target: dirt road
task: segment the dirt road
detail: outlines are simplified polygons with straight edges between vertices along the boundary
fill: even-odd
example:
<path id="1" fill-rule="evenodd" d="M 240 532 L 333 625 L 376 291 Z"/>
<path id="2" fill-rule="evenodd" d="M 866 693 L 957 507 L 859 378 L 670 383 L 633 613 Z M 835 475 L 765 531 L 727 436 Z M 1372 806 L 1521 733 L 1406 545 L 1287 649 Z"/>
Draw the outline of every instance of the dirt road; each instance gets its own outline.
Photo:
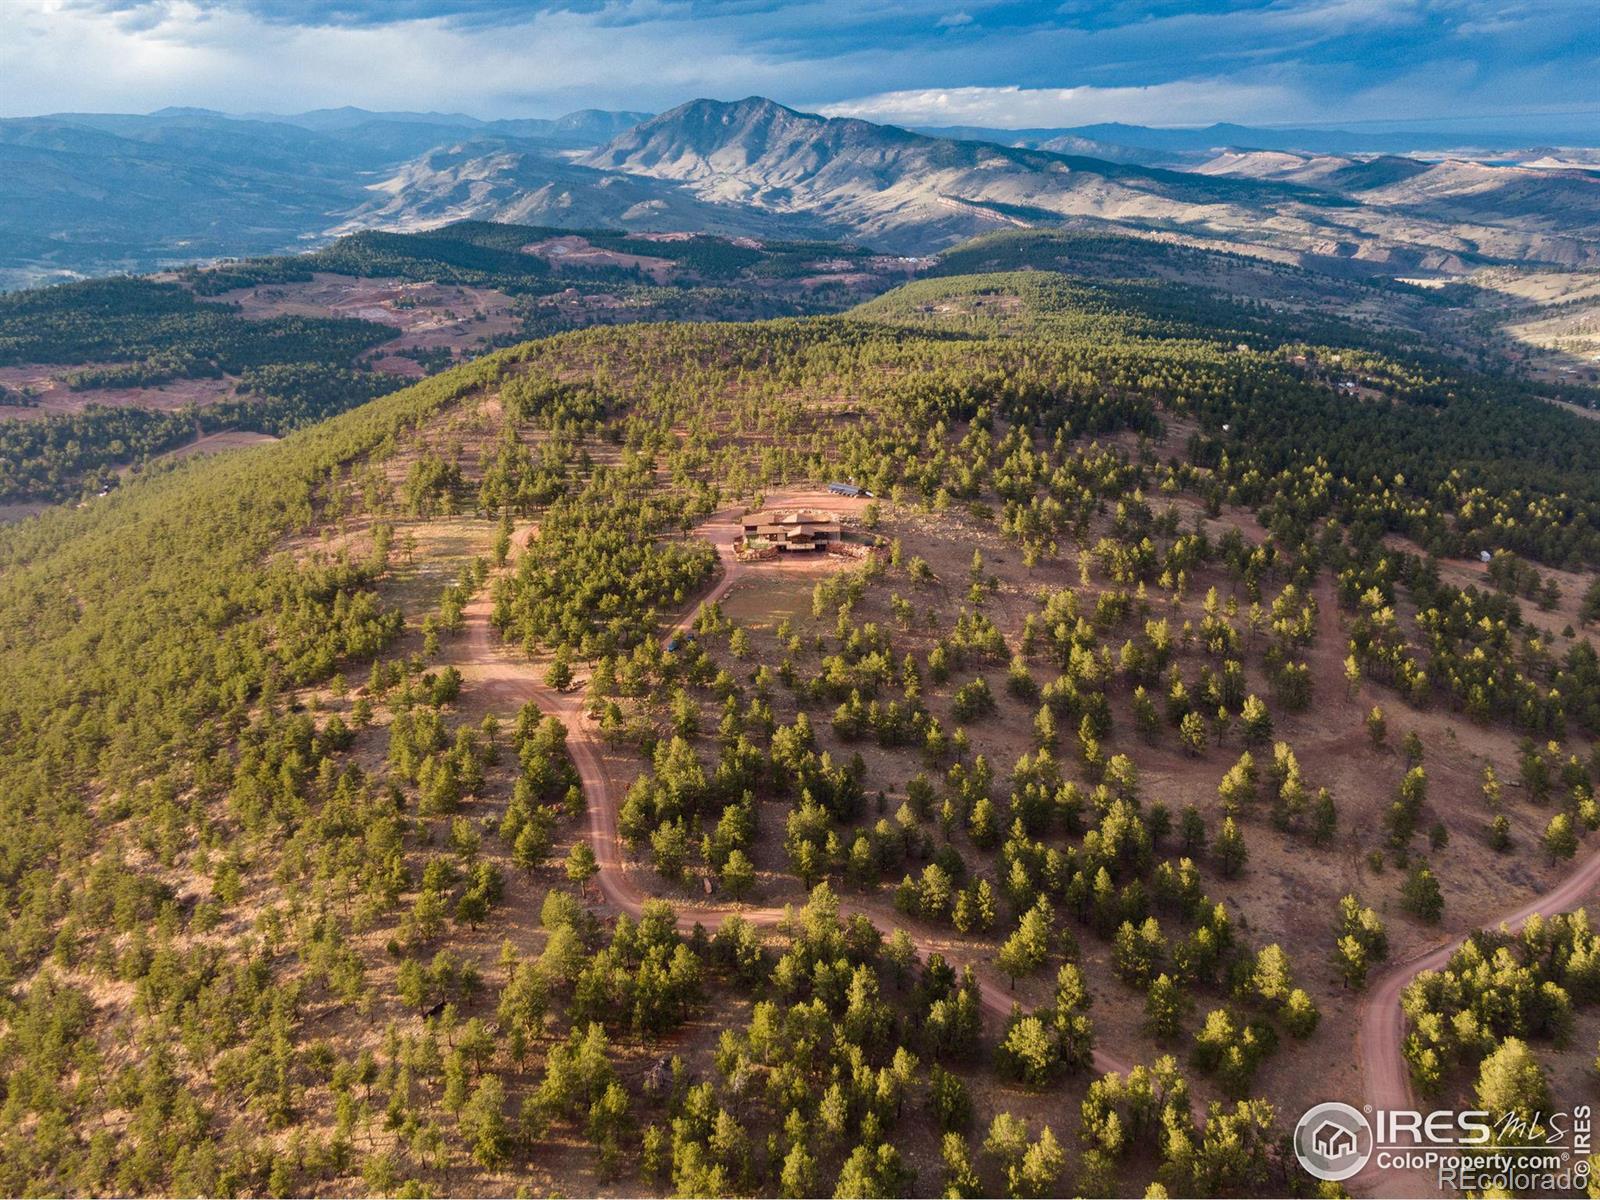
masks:
<path id="1" fill-rule="evenodd" d="M 623 793 L 604 768 L 600 731 L 586 713 L 581 690 L 558 692 L 543 683 L 540 671 L 516 649 L 507 647 L 490 624 L 492 605 L 487 588 L 464 609 L 466 662 L 462 668 L 467 684 L 501 710 L 502 718 L 511 719 L 522 705 L 532 700 L 547 714 L 559 717 L 568 728 L 567 747 L 579 774 L 586 801 L 589 839 L 599 868 L 595 881 L 607 905 L 636 916 L 652 895 L 640 882 L 641 872 L 629 869 L 616 817 Z M 1010 1015 L 1014 997 L 979 958 L 957 942 L 909 930 L 920 955 L 938 952 L 959 972 L 970 963 L 977 974 L 982 1007 L 997 1029 Z M 740 531 L 735 511 L 727 511 L 698 529 L 717 548 L 720 574 L 716 582 L 671 629 L 680 632 L 689 627 L 700 606 L 721 599 L 749 569 L 733 555 L 733 543 Z M 783 908 L 727 905 L 680 907 L 678 924 L 686 931 L 697 923 L 712 931 L 734 914 L 763 929 L 778 925 L 784 914 Z M 887 935 L 900 925 L 889 908 L 841 899 L 841 915 L 863 914 Z M 1095 1071 L 1128 1073 L 1128 1061 L 1103 1050 L 1094 1051 Z"/>
<path id="2" fill-rule="evenodd" d="M 1374 1109 L 1416 1108 L 1408 1068 L 1402 1053 L 1406 1022 L 1399 1002 L 1405 989 L 1420 972 L 1442 969 L 1469 934 L 1461 934 L 1440 941 L 1434 947 L 1404 962 L 1391 967 L 1371 986 L 1363 1006 L 1357 1041 L 1357 1054 L 1364 1078 L 1366 1103 Z M 1600 885 L 1600 850 L 1596 850 L 1578 864 L 1574 871 L 1550 891 L 1499 918 L 1490 928 L 1504 925 L 1515 932 L 1534 914 L 1548 917 L 1578 909 Z M 1371 1165 L 1357 1180 L 1394 1194 L 1430 1194 L 1410 1190 L 1394 1172 L 1380 1177 Z"/>
<path id="3" fill-rule="evenodd" d="M 510 716 L 529 700 L 567 725 L 567 746 L 579 773 L 586 800 L 589 839 L 599 866 L 596 883 L 607 905 L 636 916 L 652 895 L 642 881 L 643 871 L 629 869 L 616 818 L 623 792 L 604 768 L 599 730 L 586 713 L 581 691 L 559 692 L 543 684 L 539 670 L 517 650 L 506 647 L 490 624 L 491 603 L 485 591 L 465 609 L 468 683 Z M 1400 995 L 1420 971 L 1442 968 L 1464 938 L 1464 934 L 1442 940 L 1430 950 L 1389 968 L 1370 988 L 1363 1006 L 1356 1047 L 1368 1104 L 1375 1108 L 1413 1107 L 1408 1070 L 1401 1052 L 1404 1026 Z M 1014 997 L 980 955 L 956 941 L 908 930 L 922 956 L 938 951 L 958 970 L 972 964 L 978 977 L 982 1007 L 997 1028 L 1010 1014 Z M 676 633 L 688 628 L 701 605 L 718 601 L 752 569 L 733 556 L 733 544 L 740 531 L 734 510 L 720 514 L 697 531 L 717 548 L 720 574 L 710 589 L 671 628 Z M 1515 929 L 1535 913 L 1547 916 L 1576 909 L 1600 884 L 1600 853 L 1597 849 L 1555 888 L 1496 921 Z M 763 929 L 781 922 L 783 908 L 725 905 L 680 907 L 679 923 L 686 930 L 698 923 L 713 931 L 734 914 Z M 1374 1167 L 1351 1182 L 1368 1194 L 1431 1194 L 1432 1187 L 1392 1172 L 1378 1178 Z M 891 908 L 842 898 L 841 914 L 863 914 L 887 935 L 901 925 Z M 1102 1049 L 1093 1054 L 1096 1072 L 1128 1072 L 1128 1060 Z M 766 564 L 755 569 L 784 569 Z"/>

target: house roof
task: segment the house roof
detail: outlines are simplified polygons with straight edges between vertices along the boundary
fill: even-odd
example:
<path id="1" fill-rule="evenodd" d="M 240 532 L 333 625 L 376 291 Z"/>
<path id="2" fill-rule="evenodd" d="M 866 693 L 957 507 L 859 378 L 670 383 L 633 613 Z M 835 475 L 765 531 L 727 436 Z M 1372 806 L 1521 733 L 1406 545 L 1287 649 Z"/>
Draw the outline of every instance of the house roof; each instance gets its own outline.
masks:
<path id="1" fill-rule="evenodd" d="M 764 533 L 770 530 L 802 528 L 810 528 L 815 530 L 838 532 L 841 527 L 836 514 L 810 509 L 772 509 L 748 513 L 742 518 L 743 528 Z"/>

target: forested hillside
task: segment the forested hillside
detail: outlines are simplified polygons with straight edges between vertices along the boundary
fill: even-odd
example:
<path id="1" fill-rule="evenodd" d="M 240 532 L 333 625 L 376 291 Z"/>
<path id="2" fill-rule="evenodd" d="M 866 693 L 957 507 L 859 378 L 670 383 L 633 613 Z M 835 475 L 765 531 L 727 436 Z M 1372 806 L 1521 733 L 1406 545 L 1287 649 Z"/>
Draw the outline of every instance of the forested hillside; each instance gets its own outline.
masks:
<path id="1" fill-rule="evenodd" d="M 408 379 L 534 336 L 587 325 L 656 320 L 752 319 L 840 310 L 904 277 L 860 247 L 802 242 L 749 245 L 707 235 L 658 240 L 618 232 L 464 222 L 424 234 L 357 233 L 310 254 L 250 259 L 153 278 L 112 278 L 0 296 L 0 502 L 67 500 L 118 486 L 125 472 L 205 435 L 243 431 L 279 436 L 400 386 Z"/>
<path id="2" fill-rule="evenodd" d="M 244 429 L 280 433 L 358 404 L 398 382 L 352 369 L 357 356 L 394 336 L 386 326 L 367 320 L 294 316 L 245 321 L 231 305 L 198 301 L 192 291 L 175 284 L 122 277 L 0 296 L 0 367 L 41 363 L 62 368 L 61 383 L 88 401 L 78 411 L 0 421 L 0 500 L 31 498 L 59 499 L 115 483 L 114 468 L 193 438 L 197 430 Z M 224 380 L 234 380 L 228 400 L 196 410 L 95 404 L 103 389 L 148 389 L 180 380 Z M 4 402 L 23 411 L 39 403 L 30 390 L 21 387 Z"/>
<path id="3" fill-rule="evenodd" d="M 387 277 L 496 288 L 516 296 L 543 297 L 570 290 L 627 294 L 630 287 L 657 292 L 655 319 L 694 319 L 691 309 L 700 292 L 720 288 L 732 293 L 723 297 L 725 318 L 756 316 L 782 298 L 791 303 L 783 315 L 840 307 L 837 297 L 824 294 L 807 306 L 799 295 L 763 297 L 778 282 L 830 274 L 817 260 L 843 260 L 830 273 L 871 271 L 872 250 L 848 243 L 738 239 L 709 235 L 638 235 L 612 229 L 569 229 L 525 224 L 459 221 L 428 232 L 401 234 L 370 230 L 352 234 L 319 251 L 307 254 L 259 258 L 183 272 L 183 277 L 200 295 L 217 295 L 252 285 L 310 281 L 319 271 L 354 277 Z M 758 311 L 739 313 L 734 297 Z M 672 308 L 671 292 L 682 292 Z"/>
<path id="4" fill-rule="evenodd" d="M 1600 426 L 1445 354 L 1414 354 L 1380 332 L 1243 297 L 1033 270 L 919 279 L 840 317 L 588 328 L 502 349 L 247 452 L 159 466 L 94 503 L 0 530 L 0 981 L 0 1191 L 236 1194 L 1309 1195 L 1282 1137 L 1312 1101 L 1362 1098 L 1368 1064 L 1350 1054 L 1370 998 L 1400 962 L 1553 887 L 1599 824 L 1600 669 L 1589 623 L 1600 617 Z M 1482 937 L 1409 986 L 1393 1032 L 1419 1092 L 1520 1113 L 1592 1088 L 1600 943 L 1582 915 Z M 735 548 L 744 512 L 828 508 L 849 549 L 796 562 Z M 459 272 L 495 271 L 499 246 L 435 248 Z M 708 273 L 759 270 L 728 248 L 694 247 Z M 380 257 L 393 248 L 369 239 L 339 252 Z"/>

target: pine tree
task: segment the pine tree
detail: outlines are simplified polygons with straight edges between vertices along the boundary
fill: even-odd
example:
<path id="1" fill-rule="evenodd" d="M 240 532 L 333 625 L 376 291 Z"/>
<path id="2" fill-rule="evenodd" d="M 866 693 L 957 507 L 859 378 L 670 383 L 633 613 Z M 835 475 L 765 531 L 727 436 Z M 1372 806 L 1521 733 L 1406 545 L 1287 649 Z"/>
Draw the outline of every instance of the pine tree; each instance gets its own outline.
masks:
<path id="1" fill-rule="evenodd" d="M 960 1132 L 949 1132 L 944 1135 L 941 1145 L 941 1156 L 944 1166 L 945 1196 L 963 1200 L 983 1195 L 982 1186 L 971 1161 L 971 1153 L 966 1139 Z"/>
<path id="2" fill-rule="evenodd" d="M 552 833 L 549 820 L 539 813 L 525 821 L 514 842 L 512 858 L 515 865 L 525 871 L 532 872 L 538 869 L 549 855 L 552 847 Z"/>
<path id="3" fill-rule="evenodd" d="M 505 1162 L 510 1141 L 510 1132 L 504 1116 L 505 1090 L 498 1076 L 491 1074 L 481 1080 L 462 1109 L 459 1117 L 463 1135 L 471 1144 L 473 1158 L 487 1169 L 496 1169 Z"/>
<path id="4" fill-rule="evenodd" d="M 1273 723 L 1265 704 L 1253 694 L 1246 698 L 1241 713 L 1241 724 L 1246 741 L 1253 745 L 1264 745 L 1272 739 Z"/>
<path id="5" fill-rule="evenodd" d="M 1184 807 L 1180 814 L 1179 823 L 1179 841 L 1184 853 L 1194 855 L 1204 850 L 1207 843 L 1207 832 L 1204 817 L 1195 805 L 1189 804 Z"/>
<path id="6" fill-rule="evenodd" d="M 720 875 L 722 886 L 732 899 L 742 899 L 750 894 L 755 884 L 755 873 L 753 865 L 743 850 L 735 849 L 730 851 L 725 861 Z"/>
<path id="7" fill-rule="evenodd" d="M 1335 963 L 1346 987 L 1362 989 L 1365 985 L 1369 968 L 1368 953 L 1366 948 L 1358 938 L 1348 935 L 1337 938 L 1335 945 Z"/>
<path id="8" fill-rule="evenodd" d="M 1428 923 L 1437 923 L 1442 917 L 1444 906 L 1443 896 L 1437 879 L 1425 864 L 1419 864 L 1412 871 L 1402 887 L 1401 902 L 1406 911 Z"/>
<path id="9" fill-rule="evenodd" d="M 1331 844 L 1338 827 L 1338 811 L 1332 796 L 1326 788 L 1319 788 L 1317 797 L 1312 806 L 1311 829 L 1310 834 L 1312 843 L 1317 846 L 1326 846 Z"/>
<path id="10" fill-rule="evenodd" d="M 970 1125 L 972 1117 L 972 1103 L 967 1087 L 960 1077 L 935 1064 L 929 1076 L 928 1106 L 940 1128 L 948 1132 L 963 1131 Z"/>
<path id="11" fill-rule="evenodd" d="M 563 691 L 572 685 L 573 673 L 570 658 L 563 652 L 557 654 L 550 663 L 545 673 L 544 680 L 546 685 L 558 691 Z"/>
<path id="12" fill-rule="evenodd" d="M 570 882 L 582 887 L 599 872 L 598 864 L 593 851 L 587 842 L 579 841 L 573 845 L 566 859 L 565 872 Z"/>
<path id="13" fill-rule="evenodd" d="M 998 1162 L 1009 1181 L 1013 1176 L 1028 1148 L 1027 1128 L 1024 1121 L 1007 1112 L 1001 1112 L 993 1118 L 984 1145 L 984 1151 Z"/>
<path id="14" fill-rule="evenodd" d="M 1554 815 L 1548 823 L 1543 834 L 1543 845 L 1552 863 L 1573 857 L 1578 847 L 1578 839 L 1570 816 L 1565 811 Z"/>
<path id="15" fill-rule="evenodd" d="M 1145 1028 L 1156 1040 L 1171 1040 L 1181 1034 L 1181 1023 L 1191 1004 L 1181 985 L 1170 976 L 1164 973 L 1157 976 L 1151 983 L 1145 1002 Z"/>
<path id="16" fill-rule="evenodd" d="M 997 1060 L 1002 1074 L 1019 1080 L 1034 1087 L 1042 1087 L 1049 1081 L 1061 1065 L 1055 1044 L 1044 1023 L 1037 1015 L 1022 1016 L 1014 1022 L 1002 1040 L 997 1052 Z"/>
<path id="17" fill-rule="evenodd" d="M 1219 872 L 1226 878 L 1235 878 L 1240 874 L 1248 860 L 1248 850 L 1242 835 L 1232 817 L 1224 819 L 1213 849 Z"/>
<path id="18" fill-rule="evenodd" d="M 1040 1137 L 1028 1148 L 1018 1169 L 1013 1194 L 1024 1197 L 1046 1197 L 1055 1195 L 1065 1167 L 1065 1154 L 1050 1128 L 1047 1124 L 1041 1131 Z"/>
<path id="19" fill-rule="evenodd" d="M 1504 1040 L 1481 1064 L 1475 1090 L 1477 1105 L 1497 1120 L 1507 1114 L 1515 1113 L 1527 1119 L 1536 1114 L 1548 1112 L 1550 1107 L 1550 1094 L 1544 1071 L 1525 1042 L 1512 1036 Z"/>
<path id="20" fill-rule="evenodd" d="M 785 1156 L 781 1170 L 779 1183 L 781 1196 L 800 1199 L 816 1195 L 816 1161 L 803 1145 L 796 1142 Z"/>
<path id="21" fill-rule="evenodd" d="M 1275 943 L 1264 947 L 1257 953 L 1254 969 L 1251 979 L 1252 987 L 1261 999 L 1270 1003 L 1279 1003 L 1286 1000 L 1292 986 L 1292 976 L 1287 956 L 1280 945 Z"/>
<path id="22" fill-rule="evenodd" d="M 1295 988 L 1287 996 L 1281 1010 L 1281 1015 L 1285 1028 L 1296 1038 L 1305 1038 L 1313 1033 L 1320 1021 L 1320 1012 L 1307 992 L 1299 988 Z"/>
<path id="23" fill-rule="evenodd" d="M 1012 978 L 1013 987 L 1016 979 L 1032 973 L 1042 966 L 1048 956 L 1051 924 L 1048 909 L 1042 902 L 1024 913 L 1017 929 L 1001 946 L 996 960 L 1001 971 Z"/>
<path id="24" fill-rule="evenodd" d="M 1493 819 L 1490 826 L 1489 843 L 1491 847 L 1498 852 L 1503 853 L 1509 850 L 1512 845 L 1509 820 L 1505 814 L 1499 812 Z"/>
<path id="25" fill-rule="evenodd" d="M 1365 721 L 1370 740 L 1375 748 L 1383 745 L 1386 739 L 1387 731 L 1387 723 L 1385 715 L 1381 707 L 1374 705 L 1368 714 Z"/>

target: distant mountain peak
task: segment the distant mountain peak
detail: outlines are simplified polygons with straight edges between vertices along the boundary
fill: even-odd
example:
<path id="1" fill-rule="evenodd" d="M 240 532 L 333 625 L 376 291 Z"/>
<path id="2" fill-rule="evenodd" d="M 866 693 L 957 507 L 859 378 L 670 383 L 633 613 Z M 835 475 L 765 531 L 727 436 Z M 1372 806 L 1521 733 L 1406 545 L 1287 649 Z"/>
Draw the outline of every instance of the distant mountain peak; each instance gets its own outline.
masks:
<path id="1" fill-rule="evenodd" d="M 310 129 L 335 130 L 377 122 L 387 122 L 469 128 L 485 124 L 481 119 L 460 113 L 371 111 L 355 106 L 346 106 L 318 109 L 278 118 Z"/>
<path id="2" fill-rule="evenodd" d="M 783 114 L 820 120 L 824 119 L 815 114 L 806 114 L 766 97 L 752 95 L 736 101 L 726 101 L 709 98 L 696 98 L 662 114 L 657 119 L 663 120 L 676 116 L 680 117 L 700 112 L 736 115 L 772 115 Z"/>
<path id="3" fill-rule="evenodd" d="M 152 117 L 192 117 L 197 116 L 217 118 L 227 118 L 228 114 L 210 108 L 194 106 L 167 106 L 148 114 Z"/>
<path id="4" fill-rule="evenodd" d="M 662 174 L 679 179 L 728 172 L 754 164 L 783 162 L 782 175 L 815 173 L 842 153 L 857 151 L 866 146 L 885 148 L 910 140 L 934 142 L 893 126 L 882 126 L 850 118 L 832 118 L 796 110 L 765 97 L 751 96 L 733 102 L 700 97 L 624 131 L 586 159 L 589 165 Z"/>
<path id="5" fill-rule="evenodd" d="M 697 128 L 758 127 L 777 122 L 791 122 L 813 125 L 823 125 L 827 119 L 815 114 L 806 114 L 764 97 L 752 96 L 736 101 L 724 101 L 706 98 L 692 100 L 639 124 L 633 132 L 643 136 L 651 136 L 661 130 L 689 131 Z"/>

